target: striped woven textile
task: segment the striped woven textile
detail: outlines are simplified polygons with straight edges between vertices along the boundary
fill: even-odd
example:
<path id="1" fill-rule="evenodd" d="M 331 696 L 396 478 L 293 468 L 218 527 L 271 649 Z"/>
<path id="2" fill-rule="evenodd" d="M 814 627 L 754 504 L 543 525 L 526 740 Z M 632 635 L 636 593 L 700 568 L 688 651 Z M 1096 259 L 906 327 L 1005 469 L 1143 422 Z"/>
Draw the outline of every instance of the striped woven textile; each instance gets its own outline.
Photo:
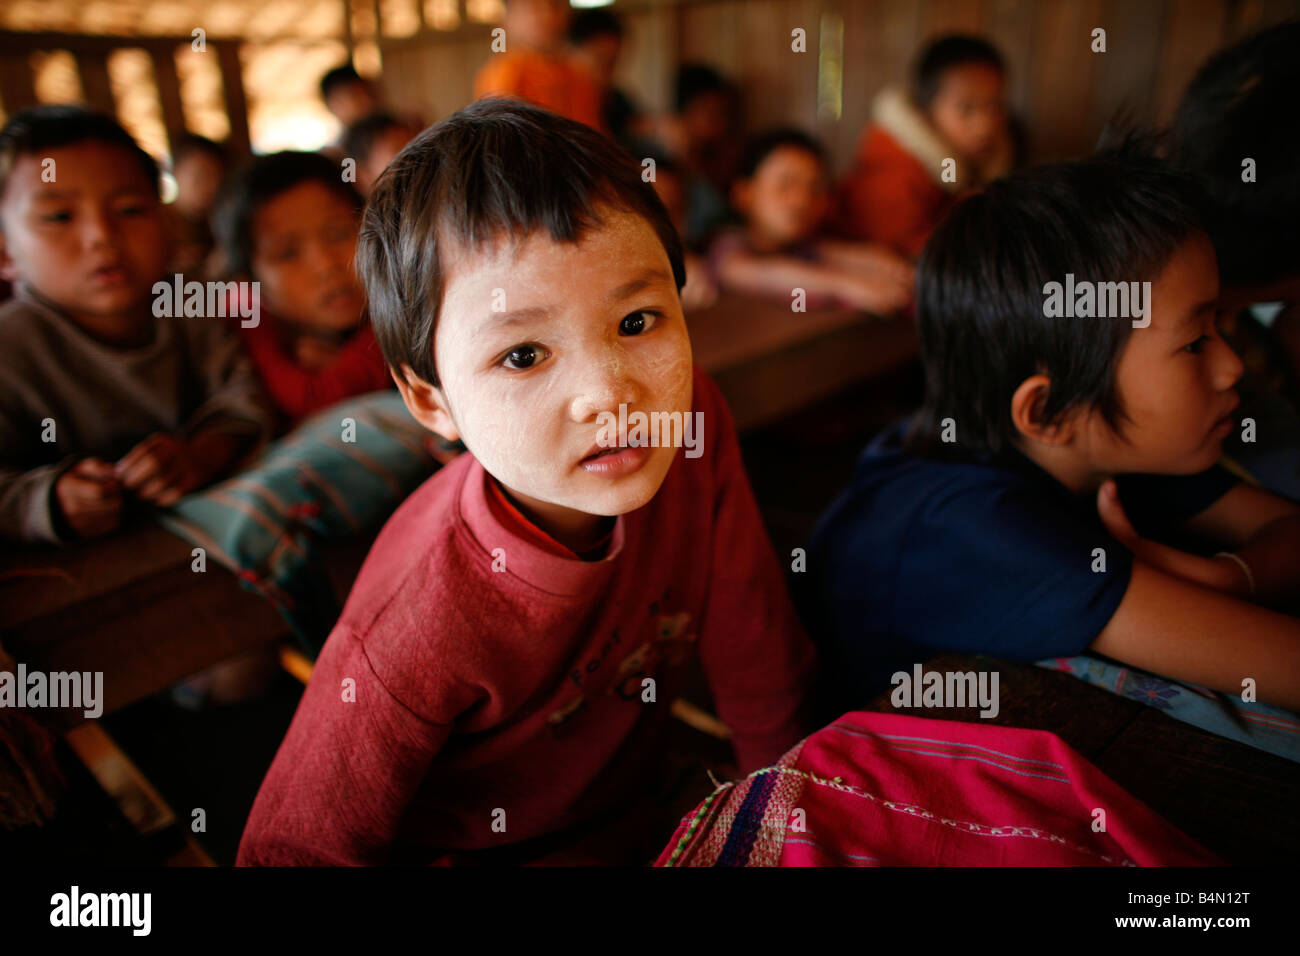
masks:
<path id="1" fill-rule="evenodd" d="M 398 505 L 439 467 L 425 446 L 426 431 L 411 417 L 398 393 L 387 390 L 349 399 L 312 416 L 270 447 L 249 467 L 225 481 L 188 496 L 158 516 L 165 528 L 206 551 L 208 558 L 234 571 L 244 587 L 265 597 L 282 614 L 306 648 L 315 655 L 340 611 L 319 560 L 320 543 L 376 533 Z"/>
<path id="2" fill-rule="evenodd" d="M 882 713 L 852 712 L 799 743 L 777 763 L 738 782 L 723 784 L 683 821 L 655 864 L 659 866 L 966 866 L 1011 865 L 1053 866 L 1208 865 L 1223 863 L 1128 794 L 1054 735 L 1046 732 Z"/>

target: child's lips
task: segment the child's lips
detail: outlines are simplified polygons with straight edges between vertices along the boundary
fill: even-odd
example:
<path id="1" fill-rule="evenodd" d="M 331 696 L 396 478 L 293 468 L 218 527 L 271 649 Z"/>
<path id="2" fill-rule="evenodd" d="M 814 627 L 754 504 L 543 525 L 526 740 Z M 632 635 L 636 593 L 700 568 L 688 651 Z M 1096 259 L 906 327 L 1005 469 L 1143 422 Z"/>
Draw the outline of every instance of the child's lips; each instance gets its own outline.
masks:
<path id="1" fill-rule="evenodd" d="M 123 285 L 129 281 L 130 275 L 129 270 L 123 265 L 118 264 L 101 267 L 93 271 L 90 276 L 92 284 L 98 287 L 115 287 Z"/>
<path id="2" fill-rule="evenodd" d="M 605 477 L 615 477 L 631 473 L 641 468 L 649 458 L 650 447 L 645 445 L 601 448 L 581 460 L 580 467 L 587 472 Z"/>

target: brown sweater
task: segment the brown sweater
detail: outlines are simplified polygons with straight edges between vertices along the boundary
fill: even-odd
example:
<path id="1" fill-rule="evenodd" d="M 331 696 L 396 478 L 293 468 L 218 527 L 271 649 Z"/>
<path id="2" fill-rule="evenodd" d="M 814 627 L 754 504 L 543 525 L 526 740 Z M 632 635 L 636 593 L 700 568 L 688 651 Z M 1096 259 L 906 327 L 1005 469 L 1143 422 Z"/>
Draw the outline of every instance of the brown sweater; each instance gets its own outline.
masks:
<path id="1" fill-rule="evenodd" d="M 58 476 L 85 456 L 115 461 L 143 439 L 159 430 L 187 437 L 212 430 L 246 433 L 258 442 L 268 435 L 270 419 L 257 379 L 233 332 L 215 318 L 154 318 L 154 337 L 146 346 L 126 348 L 107 345 L 91 337 L 52 304 L 30 289 L 19 287 L 17 298 L 0 307 L 0 540 L 59 543 L 62 539 L 51 509 L 51 493 Z M 53 422 L 55 441 L 44 441 L 47 418 Z"/>

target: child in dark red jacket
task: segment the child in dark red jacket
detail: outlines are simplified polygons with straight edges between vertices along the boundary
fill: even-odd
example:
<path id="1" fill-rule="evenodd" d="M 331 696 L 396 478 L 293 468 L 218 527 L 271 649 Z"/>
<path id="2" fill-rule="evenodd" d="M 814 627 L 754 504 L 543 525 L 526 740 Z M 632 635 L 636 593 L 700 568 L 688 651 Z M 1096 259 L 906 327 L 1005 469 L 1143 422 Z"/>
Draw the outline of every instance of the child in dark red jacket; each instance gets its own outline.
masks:
<path id="1" fill-rule="evenodd" d="M 353 395 L 392 387 L 391 377 L 365 314 L 365 294 L 353 265 L 363 199 L 343 177 L 343 169 L 319 154 L 284 152 L 257 158 L 237 173 L 225 187 L 214 220 L 228 274 L 259 283 L 260 315 L 256 325 L 241 323 L 240 334 L 269 397 L 291 424 Z"/>
<path id="2" fill-rule="evenodd" d="M 620 835 L 580 858 L 595 862 L 648 862 L 671 833 L 637 826 L 631 814 L 652 786 L 666 721 L 692 655 L 698 654 L 743 771 L 773 762 L 806 731 L 801 715 L 815 654 L 798 621 L 747 481 L 731 416 L 716 386 L 694 366 L 679 294 L 685 276 L 680 242 L 663 207 L 631 157 L 587 127 L 515 101 L 488 98 L 422 133 L 370 196 L 359 254 L 376 331 L 410 412 L 429 429 L 469 450 L 419 489 L 388 522 L 367 559 L 253 808 L 238 856 L 242 864 L 363 864 L 485 858 L 532 860 L 579 841 L 613 818 Z"/>

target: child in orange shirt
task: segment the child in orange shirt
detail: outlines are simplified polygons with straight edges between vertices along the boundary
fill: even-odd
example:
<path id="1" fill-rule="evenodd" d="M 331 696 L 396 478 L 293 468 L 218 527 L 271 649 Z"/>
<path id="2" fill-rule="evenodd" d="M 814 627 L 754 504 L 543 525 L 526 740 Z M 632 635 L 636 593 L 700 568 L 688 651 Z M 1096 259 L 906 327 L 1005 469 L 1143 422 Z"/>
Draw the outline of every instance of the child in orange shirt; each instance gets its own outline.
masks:
<path id="1" fill-rule="evenodd" d="M 563 53 L 570 7 L 565 0 L 507 0 L 504 24 L 506 46 L 503 52 L 494 52 L 475 78 L 474 92 L 477 99 L 490 95 L 514 96 L 607 133 L 602 113 L 602 92 L 588 74 L 565 58 Z"/>
<path id="2" fill-rule="evenodd" d="M 845 236 L 882 243 L 908 257 L 916 259 L 934 228 L 960 195 L 1005 174 L 1011 169 L 1013 152 L 1004 105 L 1005 69 L 1001 56 L 991 44 L 974 36 L 951 35 L 935 40 L 919 55 L 910 93 L 893 86 L 882 91 L 872 105 L 872 121 L 863 134 L 854 163 L 841 188 L 839 229 Z"/>

